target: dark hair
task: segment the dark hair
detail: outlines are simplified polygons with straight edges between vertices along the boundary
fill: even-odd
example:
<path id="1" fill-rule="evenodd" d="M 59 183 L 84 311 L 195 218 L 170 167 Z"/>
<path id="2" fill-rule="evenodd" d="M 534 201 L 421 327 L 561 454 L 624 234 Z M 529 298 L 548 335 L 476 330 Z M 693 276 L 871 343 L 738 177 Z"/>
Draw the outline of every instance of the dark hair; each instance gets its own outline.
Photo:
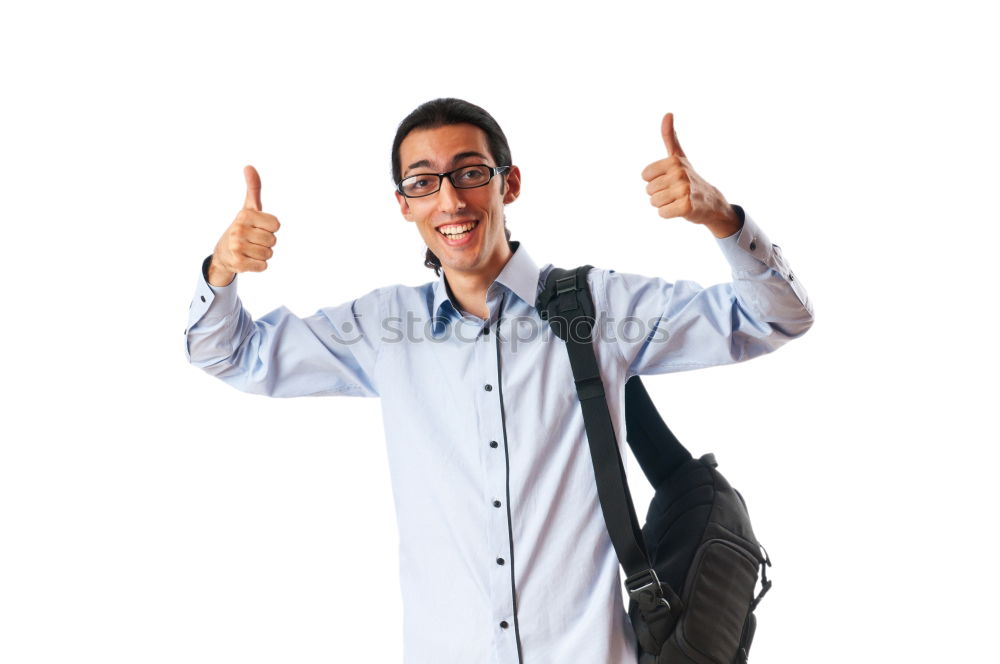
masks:
<path id="1" fill-rule="evenodd" d="M 498 165 L 511 165 L 510 149 L 505 134 L 494 118 L 482 108 L 469 102 L 455 98 L 439 98 L 423 103 L 411 112 L 399 125 L 392 145 L 392 176 L 394 184 L 398 185 L 401 180 L 402 172 L 399 153 L 400 144 L 410 132 L 416 129 L 428 129 L 457 124 L 471 124 L 483 130 L 486 135 L 489 152 Z M 434 269 L 436 275 L 440 276 L 441 263 L 437 256 L 428 248 L 425 257 L 424 266 Z M 506 218 L 504 224 L 506 240 L 510 241 L 510 231 L 506 227 Z"/>

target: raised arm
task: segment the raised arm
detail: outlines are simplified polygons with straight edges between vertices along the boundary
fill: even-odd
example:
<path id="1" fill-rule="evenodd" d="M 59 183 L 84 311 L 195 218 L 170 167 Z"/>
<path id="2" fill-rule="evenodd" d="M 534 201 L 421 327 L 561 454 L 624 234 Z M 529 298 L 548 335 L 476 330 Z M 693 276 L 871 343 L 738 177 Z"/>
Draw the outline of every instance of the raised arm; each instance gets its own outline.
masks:
<path id="1" fill-rule="evenodd" d="M 242 391 L 276 397 L 336 395 L 379 396 L 374 379 L 381 315 L 381 292 L 375 290 L 355 300 L 320 310 L 308 318 L 300 318 L 283 306 L 255 321 L 245 309 L 236 293 L 239 272 L 263 271 L 272 255 L 278 223 L 276 218 L 261 211 L 259 177 L 253 166 L 246 166 L 247 196 L 243 208 L 217 244 L 214 252 L 203 261 L 189 313 L 188 325 L 185 330 L 185 353 L 189 362 Z"/>
<path id="2" fill-rule="evenodd" d="M 618 324 L 613 331 L 629 376 L 677 371 L 742 361 L 771 351 L 806 332 L 813 323 L 813 307 L 799 279 L 793 274 L 778 245 L 773 244 L 741 207 L 729 204 L 722 193 L 695 172 L 677 140 L 670 112 L 662 119 L 661 132 L 668 157 L 650 164 L 642 171 L 651 203 L 663 218 L 681 217 L 709 228 L 732 269 L 733 282 L 704 288 L 691 280 L 671 283 L 663 279 L 602 270 L 595 285 L 602 308 Z"/>

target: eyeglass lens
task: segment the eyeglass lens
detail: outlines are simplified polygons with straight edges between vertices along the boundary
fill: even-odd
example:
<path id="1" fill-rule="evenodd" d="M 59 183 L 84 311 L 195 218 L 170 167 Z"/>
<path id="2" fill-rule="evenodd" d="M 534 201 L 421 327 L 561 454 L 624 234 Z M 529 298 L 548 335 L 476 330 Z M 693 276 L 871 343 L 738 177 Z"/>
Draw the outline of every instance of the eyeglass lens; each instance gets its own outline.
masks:
<path id="1" fill-rule="evenodd" d="M 457 169 L 449 174 L 449 178 L 453 186 L 457 188 L 473 188 L 485 185 L 491 179 L 489 167 L 480 165 L 474 165 Z M 404 179 L 401 184 L 402 192 L 408 196 L 419 196 L 428 195 L 435 192 L 440 188 L 441 180 L 440 176 L 433 174 L 419 174 Z"/>

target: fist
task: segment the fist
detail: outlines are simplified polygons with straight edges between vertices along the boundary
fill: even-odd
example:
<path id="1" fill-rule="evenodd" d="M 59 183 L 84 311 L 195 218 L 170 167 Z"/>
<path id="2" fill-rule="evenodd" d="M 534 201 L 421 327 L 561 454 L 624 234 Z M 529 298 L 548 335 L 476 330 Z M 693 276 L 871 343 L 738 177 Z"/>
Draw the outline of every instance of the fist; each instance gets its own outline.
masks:
<path id="1" fill-rule="evenodd" d="M 224 286 L 230 284 L 236 273 L 252 271 L 259 272 L 267 269 L 267 260 L 273 256 L 272 248 L 276 242 L 275 234 L 280 226 L 276 217 L 261 211 L 261 183 L 259 175 L 253 166 L 247 165 L 244 170 L 247 192 L 243 208 L 218 242 L 214 250 L 209 270 L 209 283 L 214 286 Z"/>
<path id="2" fill-rule="evenodd" d="M 674 130 L 672 113 L 667 113 L 662 120 L 661 133 L 668 157 L 650 164 L 642 172 L 643 179 L 647 181 L 646 190 L 650 197 L 650 203 L 657 208 L 660 216 L 665 218 L 682 217 L 692 222 L 706 225 L 718 237 L 726 237 L 736 232 L 741 225 L 738 217 L 721 192 L 707 182 L 694 171 L 678 141 Z"/>

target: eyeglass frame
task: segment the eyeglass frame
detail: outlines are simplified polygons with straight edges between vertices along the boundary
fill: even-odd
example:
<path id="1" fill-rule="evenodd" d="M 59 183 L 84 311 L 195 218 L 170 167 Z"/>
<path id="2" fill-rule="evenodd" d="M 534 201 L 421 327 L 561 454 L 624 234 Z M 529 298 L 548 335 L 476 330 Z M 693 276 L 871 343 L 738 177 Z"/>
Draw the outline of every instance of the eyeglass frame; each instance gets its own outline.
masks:
<path id="1" fill-rule="evenodd" d="M 466 164 L 447 172 L 441 173 L 416 173 L 401 179 L 396 188 L 397 192 L 406 198 L 417 198 L 429 196 L 439 192 L 443 184 L 444 177 L 447 177 L 455 189 L 469 189 L 478 188 L 489 185 L 495 176 L 502 174 L 512 167 L 512 165 L 499 166 L 493 167 L 486 164 Z M 451 180 L 451 174 L 464 169 L 477 166 L 481 166 L 487 168 L 490 175 L 488 180 L 484 183 L 468 187 L 461 187 Z M 426 194 L 415 196 L 407 195 L 403 190 L 403 182 L 411 178 L 420 176 L 434 176 L 438 177 L 438 187 L 433 191 Z"/>

